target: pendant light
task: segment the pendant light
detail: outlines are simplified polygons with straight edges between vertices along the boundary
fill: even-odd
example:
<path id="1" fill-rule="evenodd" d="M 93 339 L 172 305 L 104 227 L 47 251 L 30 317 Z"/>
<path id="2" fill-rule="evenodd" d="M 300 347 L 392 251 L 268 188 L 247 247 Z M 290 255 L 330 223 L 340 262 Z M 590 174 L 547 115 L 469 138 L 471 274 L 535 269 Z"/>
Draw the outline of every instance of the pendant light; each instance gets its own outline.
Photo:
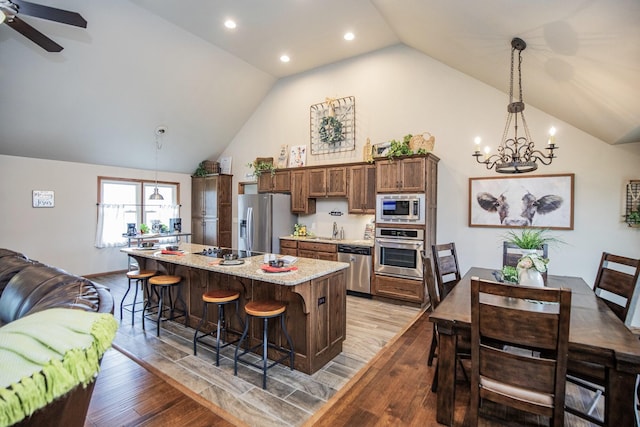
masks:
<path id="1" fill-rule="evenodd" d="M 546 154 L 536 148 L 529 131 L 524 115 L 525 105 L 523 99 L 521 67 L 522 59 L 521 53 L 527 48 L 525 41 L 517 37 L 512 39 L 509 99 L 509 103 L 507 107 L 507 119 L 502 138 L 496 154 L 490 155 L 490 148 L 486 147 L 483 154 L 480 150 L 481 137 L 475 139 L 476 148 L 472 156 L 476 158 L 477 162 L 485 165 L 487 169 L 495 168 L 497 173 L 514 174 L 532 172 L 538 168 L 538 162 L 548 166 L 556 156 L 553 151 L 559 148 L 555 143 L 555 128 L 550 128 L 546 149 Z M 518 100 L 514 102 L 514 57 L 517 50 L 517 67 Z M 513 121 L 514 131 L 512 138 L 507 136 Z M 524 131 L 524 135 L 518 133 L 520 123 Z"/>
<path id="2" fill-rule="evenodd" d="M 162 147 L 161 138 L 166 132 L 167 130 L 166 126 L 158 126 L 155 131 L 155 188 L 153 194 L 149 198 L 149 200 L 164 200 L 163 196 L 159 193 L 158 184 L 158 156 L 159 152 Z"/>

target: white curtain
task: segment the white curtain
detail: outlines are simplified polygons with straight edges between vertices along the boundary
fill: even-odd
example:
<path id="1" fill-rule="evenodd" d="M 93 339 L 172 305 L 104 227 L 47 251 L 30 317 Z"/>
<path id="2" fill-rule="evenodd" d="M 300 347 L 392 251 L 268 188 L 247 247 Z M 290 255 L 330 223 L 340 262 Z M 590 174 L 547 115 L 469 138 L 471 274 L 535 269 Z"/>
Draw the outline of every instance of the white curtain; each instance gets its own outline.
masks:
<path id="1" fill-rule="evenodd" d="M 125 215 L 125 205 L 107 204 L 102 204 L 98 206 L 98 217 L 95 244 L 95 247 L 100 248 L 123 246 L 127 245 L 127 240 L 121 235 L 126 232 Z"/>

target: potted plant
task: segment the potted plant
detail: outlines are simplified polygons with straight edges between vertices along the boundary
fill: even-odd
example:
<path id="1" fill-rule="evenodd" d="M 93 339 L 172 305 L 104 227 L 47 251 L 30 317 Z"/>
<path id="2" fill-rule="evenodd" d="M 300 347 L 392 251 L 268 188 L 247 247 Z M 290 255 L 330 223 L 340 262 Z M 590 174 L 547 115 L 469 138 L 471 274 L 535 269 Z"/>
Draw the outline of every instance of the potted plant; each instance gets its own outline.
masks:
<path id="1" fill-rule="evenodd" d="M 198 177 L 203 177 L 208 175 L 208 172 L 206 168 L 205 163 L 203 160 L 202 162 L 200 162 L 196 170 L 194 171 L 193 176 Z"/>
<path id="2" fill-rule="evenodd" d="M 268 171 L 272 176 L 275 175 L 276 168 L 272 162 L 256 161 L 247 164 L 248 167 L 254 169 L 254 174 L 257 178 L 263 173 Z"/>
<path id="3" fill-rule="evenodd" d="M 149 227 L 145 224 L 144 223 L 139 225 L 141 226 L 139 227 L 141 235 L 142 234 L 147 234 L 149 231 Z"/>
<path id="4" fill-rule="evenodd" d="M 545 245 L 553 244 L 562 242 L 557 237 L 548 234 L 548 229 L 523 228 L 518 232 L 512 230 L 507 233 L 505 240 L 509 243 L 516 246 L 522 250 L 522 255 L 519 259 L 516 267 L 518 280 L 521 285 L 536 286 L 544 286 L 544 280 L 542 273 L 546 273 L 549 260 L 536 252 Z"/>
<path id="5" fill-rule="evenodd" d="M 519 260 L 516 269 L 518 273 L 518 282 L 520 285 L 531 286 L 537 286 L 541 287 L 544 286 L 544 280 L 542 273 L 547 272 L 547 264 L 549 260 L 534 252 L 524 254 Z"/>
<path id="6" fill-rule="evenodd" d="M 561 243 L 561 240 L 548 234 L 548 229 L 523 228 L 518 234 L 512 230 L 508 232 L 505 238 L 506 241 L 513 244 L 522 249 L 536 250 L 540 248 L 545 244 Z"/>
<path id="7" fill-rule="evenodd" d="M 403 141 L 398 141 L 394 139 L 390 141 L 390 145 L 389 149 L 387 153 L 387 158 L 392 161 L 394 157 L 397 157 L 414 154 L 409 145 L 409 142 L 412 136 L 413 135 L 409 134 L 404 136 Z"/>

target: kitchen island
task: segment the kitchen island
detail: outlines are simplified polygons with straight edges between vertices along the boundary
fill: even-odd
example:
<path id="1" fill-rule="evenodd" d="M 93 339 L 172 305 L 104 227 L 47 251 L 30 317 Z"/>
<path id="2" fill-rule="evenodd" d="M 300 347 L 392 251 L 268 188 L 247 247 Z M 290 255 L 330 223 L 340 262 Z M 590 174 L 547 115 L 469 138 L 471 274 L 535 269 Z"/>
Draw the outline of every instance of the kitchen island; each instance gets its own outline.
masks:
<path id="1" fill-rule="evenodd" d="M 286 326 L 294 344 L 296 369 L 311 375 L 340 353 L 346 332 L 346 275 L 347 263 L 301 258 L 295 264 L 297 270 L 279 273 L 266 273 L 261 268 L 264 262 L 263 255 L 242 258 L 243 263 L 236 265 L 223 265 L 220 259 L 197 254 L 208 247 L 203 245 L 182 243 L 179 247 L 181 254 L 162 254 L 161 249 L 125 248 L 121 250 L 137 261 L 141 269 L 154 269 L 164 273 L 178 275 L 183 278 L 181 291 L 189 313 L 189 325 L 195 328 L 201 319 L 203 309 L 202 294 L 215 289 L 228 289 L 240 292 L 239 312 L 244 320 L 244 305 L 249 301 L 263 299 L 273 299 L 285 302 L 287 306 Z M 224 310 L 229 332 L 240 336 L 242 328 L 235 315 L 233 307 L 229 306 Z M 269 341 L 277 345 L 286 347 L 286 339 L 273 321 L 269 326 Z M 253 322 L 249 335 L 248 345 L 253 346 L 262 338 L 261 322 Z M 210 307 L 207 320 L 211 327 L 217 320 L 217 309 Z M 269 357 L 275 359 L 276 355 L 270 353 Z"/>

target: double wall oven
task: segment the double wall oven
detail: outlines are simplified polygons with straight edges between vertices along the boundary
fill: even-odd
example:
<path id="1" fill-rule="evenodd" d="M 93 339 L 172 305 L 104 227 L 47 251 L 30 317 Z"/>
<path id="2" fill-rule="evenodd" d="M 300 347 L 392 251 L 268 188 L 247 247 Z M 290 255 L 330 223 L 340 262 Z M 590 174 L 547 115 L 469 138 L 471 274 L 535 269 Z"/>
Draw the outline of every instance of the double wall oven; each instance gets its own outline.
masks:
<path id="1" fill-rule="evenodd" d="M 375 259 L 374 270 L 377 275 L 383 275 L 417 280 L 421 280 L 423 275 L 423 270 L 421 252 L 424 248 L 424 227 L 418 228 L 395 228 L 378 225 L 376 229 L 375 248 Z"/>

